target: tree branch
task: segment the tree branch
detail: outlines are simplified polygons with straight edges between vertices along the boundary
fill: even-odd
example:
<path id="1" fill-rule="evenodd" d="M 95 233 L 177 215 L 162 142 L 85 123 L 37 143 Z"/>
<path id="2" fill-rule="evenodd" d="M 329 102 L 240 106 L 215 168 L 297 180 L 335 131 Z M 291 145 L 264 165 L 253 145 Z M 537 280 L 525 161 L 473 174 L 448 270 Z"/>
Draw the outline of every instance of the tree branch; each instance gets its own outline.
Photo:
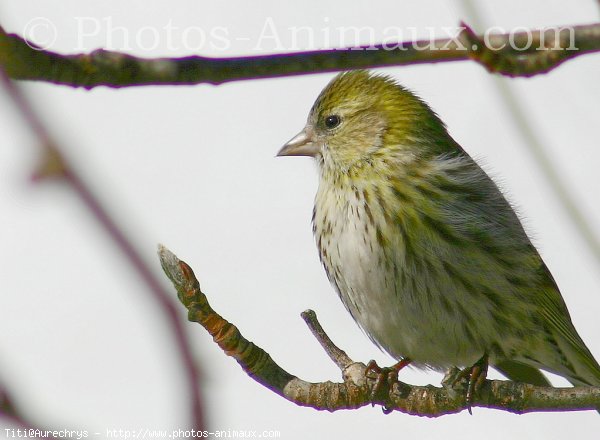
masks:
<path id="1" fill-rule="evenodd" d="M 199 385 L 199 371 L 190 346 L 189 340 L 179 316 L 175 305 L 157 275 L 148 265 L 135 247 L 96 196 L 62 154 L 58 146 L 37 116 L 34 110 L 17 85 L 7 75 L 0 63 L 0 86 L 3 85 L 18 111 L 37 138 L 41 148 L 41 160 L 34 174 L 34 179 L 60 179 L 71 187 L 128 260 L 148 288 L 149 294 L 155 299 L 167 320 L 180 354 L 182 367 L 187 377 L 192 426 L 201 431 L 205 425 L 203 408 Z M 0 400 L 0 414 L 13 417 L 18 414 L 11 411 L 15 408 L 9 404 L 11 399 L 5 398 L 4 403 Z M 3 394 L 0 388 L 0 399 Z"/>
<path id="2" fill-rule="evenodd" d="M 413 415 L 435 417 L 458 412 L 466 409 L 464 381 L 451 386 L 451 377 L 455 377 L 455 372 L 451 371 L 443 383 L 443 387 L 409 385 L 401 382 L 394 382 L 388 387 L 382 387 L 371 400 L 373 381 L 367 377 L 365 364 L 352 361 L 345 353 L 333 344 L 321 327 L 312 311 L 303 312 L 303 317 L 315 336 L 341 370 L 344 381 L 340 383 L 329 382 L 311 383 L 294 376 L 281 368 L 264 350 L 244 338 L 235 326 L 227 321 L 212 309 L 191 268 L 163 246 L 159 246 L 159 256 L 163 269 L 177 290 L 178 298 L 188 310 L 188 319 L 203 326 L 227 355 L 233 357 L 250 377 L 293 403 L 319 410 L 333 411 L 358 408 L 369 404 L 382 406 L 387 410 L 394 410 Z M 600 406 L 600 387 L 548 388 L 507 381 L 486 380 L 480 391 L 474 397 L 473 406 L 492 408 L 521 414 L 542 411 L 574 411 L 594 409 Z"/>
<path id="3" fill-rule="evenodd" d="M 146 85 L 188 85 L 204 83 L 217 84 L 238 80 L 275 77 L 361 68 L 408 65 L 427 63 L 473 60 L 485 66 L 488 70 L 509 76 L 530 76 L 548 72 L 567 60 L 585 54 L 600 51 L 600 23 L 506 34 L 488 35 L 487 38 L 477 36 L 464 24 L 455 38 L 381 44 L 374 46 L 271 55 L 225 58 L 213 58 L 198 56 L 150 59 L 99 49 L 88 54 L 64 55 L 38 48 L 18 35 L 8 34 L 0 27 L 0 63 L 12 79 L 41 81 L 89 89 L 99 86 L 116 88 Z"/>
<path id="4" fill-rule="evenodd" d="M 11 423 L 25 430 L 30 436 L 35 435 L 39 438 L 58 438 L 52 434 L 52 430 L 46 429 L 33 425 L 14 403 L 12 397 L 7 389 L 3 385 L 1 380 L 0 383 L 0 416 Z"/>

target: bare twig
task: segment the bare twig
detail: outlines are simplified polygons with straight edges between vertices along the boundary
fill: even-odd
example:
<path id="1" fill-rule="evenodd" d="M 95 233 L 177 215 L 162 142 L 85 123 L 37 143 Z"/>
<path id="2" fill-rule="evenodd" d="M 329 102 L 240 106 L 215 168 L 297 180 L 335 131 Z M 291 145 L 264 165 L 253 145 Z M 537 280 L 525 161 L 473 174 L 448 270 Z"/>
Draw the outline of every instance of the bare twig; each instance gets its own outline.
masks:
<path id="1" fill-rule="evenodd" d="M 71 186 L 91 212 L 125 255 L 147 286 L 150 292 L 165 314 L 173 332 L 187 378 L 190 397 L 192 422 L 195 429 L 201 430 L 204 426 L 203 413 L 199 385 L 199 374 L 191 350 L 187 335 L 180 320 L 175 306 L 156 275 L 145 262 L 142 257 L 99 201 L 66 160 L 53 140 L 16 84 L 10 80 L 0 65 L 0 79 L 16 107 L 27 123 L 38 138 L 42 148 L 42 161 L 35 173 L 35 178 L 57 178 L 61 179 Z"/>
<path id="2" fill-rule="evenodd" d="M 532 37 L 531 46 L 538 48 L 539 52 L 519 53 L 509 53 L 489 47 L 486 43 L 484 38 L 480 37 L 468 26 L 464 22 L 460 24 L 464 30 L 460 36 L 469 49 L 468 56 L 485 67 L 490 73 L 500 73 L 506 76 L 513 77 L 517 76 L 528 77 L 548 72 L 572 57 L 572 53 L 567 48 L 572 45 L 570 29 L 566 28 L 558 30 L 546 31 L 547 36 L 541 32 Z M 543 45 L 550 42 L 557 44 L 559 49 L 553 50 Z M 600 39 L 600 28 L 595 36 Z"/>
<path id="3" fill-rule="evenodd" d="M 506 108 L 506 113 L 514 122 L 524 141 L 525 146 L 535 159 L 535 163 L 541 171 L 554 193 L 565 214 L 571 221 L 582 240 L 583 245 L 587 248 L 595 258 L 596 262 L 600 264 L 600 240 L 597 236 L 592 225 L 574 199 L 562 175 L 554 164 L 542 141 L 530 124 L 530 116 L 524 108 L 520 100 L 506 80 L 495 76 L 494 83 Z M 463 0 L 463 4 L 471 21 L 475 24 L 476 28 L 483 28 L 483 21 L 473 0 Z M 490 56 L 493 60 L 494 54 L 481 54 L 483 64 L 489 61 Z M 469 29 L 467 38 L 477 39 L 474 32 Z M 544 62 L 542 58 L 553 52 L 540 52 L 540 63 Z"/>
<path id="4" fill-rule="evenodd" d="M 20 416 L 7 389 L 0 384 L 0 414 L 16 422 L 21 425 L 25 423 L 22 421 Z"/>
<path id="5" fill-rule="evenodd" d="M 45 435 L 50 431 L 33 425 L 27 420 L 22 412 L 18 409 L 8 391 L 0 381 L 0 416 L 15 425 L 27 431 L 27 433 L 34 433 L 37 438 L 56 438 L 54 435 L 50 434 Z"/>
<path id="6" fill-rule="evenodd" d="M 311 310 L 306 310 L 301 315 L 311 331 L 313 335 L 321 345 L 333 362 L 342 370 L 354 363 L 354 361 L 342 350 L 334 344 L 325 332 L 318 321 L 315 312 Z"/>
<path id="7" fill-rule="evenodd" d="M 146 59 L 117 52 L 99 49 L 88 54 L 64 55 L 45 50 L 32 48 L 33 44 L 14 34 L 7 34 L 0 26 L 0 63 L 13 79 L 42 81 L 89 89 L 99 86 L 118 88 L 145 85 L 186 85 L 204 83 L 217 84 L 246 79 L 265 78 L 362 68 L 457 61 L 473 59 L 495 72 L 510 76 L 528 76 L 547 72 L 569 59 L 585 54 L 600 51 L 600 23 L 568 27 L 507 34 L 489 35 L 485 44 L 465 28 L 453 38 L 381 44 L 370 46 L 296 53 L 228 58 L 195 57 Z M 553 42 L 555 46 L 547 47 L 547 42 Z"/>
<path id="8" fill-rule="evenodd" d="M 227 321 L 212 309 L 191 268 L 163 246 L 159 246 L 159 256 L 163 269 L 177 290 L 178 298 L 187 309 L 189 320 L 201 324 L 209 333 L 226 354 L 235 358 L 242 368 L 255 380 L 290 401 L 302 406 L 308 406 L 318 410 L 333 411 L 356 408 L 370 404 L 380 405 L 389 410 L 394 410 L 414 415 L 433 417 L 459 412 L 467 408 L 463 384 L 442 387 L 426 386 L 415 386 L 397 382 L 388 387 L 382 387 L 372 400 L 370 397 L 374 381 L 366 378 L 366 364 L 354 362 L 331 342 L 316 320 L 316 315 L 311 311 L 305 312 L 303 316 L 322 345 L 342 370 L 344 381 L 340 383 L 327 382 L 311 383 L 298 378 L 284 370 L 262 349 L 244 338 L 235 326 Z M 535 386 L 507 381 L 496 381 L 486 380 L 480 391 L 474 398 L 473 406 L 492 408 L 517 413 L 544 411 L 576 411 L 594 409 L 600 405 L 600 387 L 555 388 Z"/>

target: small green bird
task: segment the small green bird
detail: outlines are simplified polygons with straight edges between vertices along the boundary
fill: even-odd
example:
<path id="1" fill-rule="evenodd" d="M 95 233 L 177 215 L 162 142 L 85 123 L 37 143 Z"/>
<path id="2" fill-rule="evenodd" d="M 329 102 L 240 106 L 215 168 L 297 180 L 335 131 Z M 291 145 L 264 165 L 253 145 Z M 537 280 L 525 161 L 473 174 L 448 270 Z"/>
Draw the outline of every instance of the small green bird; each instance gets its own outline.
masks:
<path id="1" fill-rule="evenodd" d="M 314 156 L 318 165 L 320 180 L 313 213 L 313 229 L 321 259 L 328 276 L 348 311 L 371 339 L 403 365 L 444 370 L 454 366 L 484 370 L 488 362 L 512 380 L 540 385 L 550 385 L 540 369 L 561 375 L 575 385 L 600 385 L 600 366 L 577 333 L 553 277 L 525 233 L 519 219 L 494 182 L 450 136 L 441 120 L 424 102 L 390 78 L 361 71 L 341 73 L 326 86 L 311 109 L 305 128 L 279 151 L 278 156 Z"/>

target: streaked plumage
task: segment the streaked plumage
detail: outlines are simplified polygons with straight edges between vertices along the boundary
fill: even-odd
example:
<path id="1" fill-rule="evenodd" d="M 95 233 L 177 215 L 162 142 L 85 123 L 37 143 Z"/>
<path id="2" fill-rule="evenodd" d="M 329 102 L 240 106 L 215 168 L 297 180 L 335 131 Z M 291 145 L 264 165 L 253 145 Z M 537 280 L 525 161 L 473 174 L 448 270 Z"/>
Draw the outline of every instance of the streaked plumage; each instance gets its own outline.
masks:
<path id="1" fill-rule="evenodd" d="M 600 385 L 600 367 L 577 333 L 554 280 L 524 231 L 514 211 L 491 179 L 450 136 L 442 122 L 425 103 L 387 77 L 372 75 L 362 70 L 340 74 L 324 89 L 311 110 L 305 129 L 280 151 L 280 155 L 308 155 L 316 158 L 321 176 L 313 216 L 313 227 L 321 259 L 329 277 L 349 312 L 374 342 L 397 359 L 408 357 L 418 366 L 442 370 L 452 366 L 467 367 L 487 353 L 490 363 L 513 379 L 539 384 L 546 383 L 538 368 L 562 375 L 574 384 Z"/>

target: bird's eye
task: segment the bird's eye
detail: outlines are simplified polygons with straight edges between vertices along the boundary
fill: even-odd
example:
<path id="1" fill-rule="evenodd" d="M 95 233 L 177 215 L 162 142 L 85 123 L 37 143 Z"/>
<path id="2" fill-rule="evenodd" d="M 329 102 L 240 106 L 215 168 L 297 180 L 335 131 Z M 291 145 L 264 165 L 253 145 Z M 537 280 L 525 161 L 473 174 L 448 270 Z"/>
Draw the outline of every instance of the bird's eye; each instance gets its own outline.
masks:
<path id="1" fill-rule="evenodd" d="M 336 127 L 340 124 L 341 120 L 339 116 L 335 115 L 330 115 L 325 118 L 325 125 L 328 129 L 332 129 Z"/>

